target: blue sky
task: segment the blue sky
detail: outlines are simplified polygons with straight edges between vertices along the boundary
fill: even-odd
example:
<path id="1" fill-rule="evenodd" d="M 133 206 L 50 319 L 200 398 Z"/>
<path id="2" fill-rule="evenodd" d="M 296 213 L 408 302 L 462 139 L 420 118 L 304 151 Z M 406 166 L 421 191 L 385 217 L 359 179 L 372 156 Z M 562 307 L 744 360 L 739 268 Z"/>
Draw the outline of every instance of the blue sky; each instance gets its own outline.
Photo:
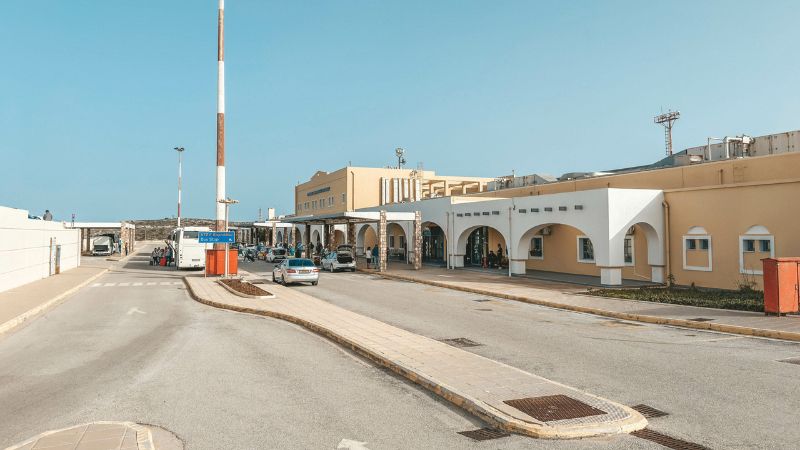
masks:
<path id="1" fill-rule="evenodd" d="M 232 219 L 254 219 L 259 207 L 292 212 L 294 185 L 319 169 L 332 170 L 347 165 L 384 166 L 393 162 L 393 148 L 404 146 L 410 166 L 420 162 L 441 174 L 481 176 L 596 170 L 648 163 L 663 157 L 663 132 L 651 119 L 662 109 L 680 109 L 682 116 L 674 131 L 676 149 L 703 144 L 708 135 L 763 134 L 800 129 L 798 89 L 800 27 L 796 26 L 800 5 L 791 1 L 682 1 L 662 2 L 582 1 L 564 2 L 456 0 L 418 1 L 301 1 L 227 0 L 226 5 L 227 157 L 228 193 L 242 202 L 232 210 Z M 174 216 L 176 197 L 176 145 L 185 146 L 183 216 L 212 217 L 214 213 L 216 79 L 216 0 L 177 0 L 97 1 L 28 0 L 4 3 L 0 41 L 4 62 L 0 75 L 0 99 L 0 204 L 40 212 L 49 207 L 58 219 L 109 220 Z"/>

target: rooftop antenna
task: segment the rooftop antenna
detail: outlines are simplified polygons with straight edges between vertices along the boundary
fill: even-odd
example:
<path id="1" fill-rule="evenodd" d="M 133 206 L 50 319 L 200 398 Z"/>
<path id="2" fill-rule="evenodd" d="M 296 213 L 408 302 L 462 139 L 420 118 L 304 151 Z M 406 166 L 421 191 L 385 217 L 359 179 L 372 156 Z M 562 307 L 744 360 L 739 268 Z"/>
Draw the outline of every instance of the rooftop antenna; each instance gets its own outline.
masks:
<path id="1" fill-rule="evenodd" d="M 405 149 L 399 147 L 395 149 L 395 153 L 398 159 L 398 164 L 397 168 L 402 170 L 403 165 L 404 163 L 405 165 L 406 161 L 404 158 Z"/>
<path id="2" fill-rule="evenodd" d="M 670 111 L 663 113 L 654 117 L 654 123 L 662 125 L 665 130 L 665 139 L 666 155 L 670 157 L 673 153 L 672 136 L 672 129 L 674 122 L 680 118 L 680 111 Z"/>

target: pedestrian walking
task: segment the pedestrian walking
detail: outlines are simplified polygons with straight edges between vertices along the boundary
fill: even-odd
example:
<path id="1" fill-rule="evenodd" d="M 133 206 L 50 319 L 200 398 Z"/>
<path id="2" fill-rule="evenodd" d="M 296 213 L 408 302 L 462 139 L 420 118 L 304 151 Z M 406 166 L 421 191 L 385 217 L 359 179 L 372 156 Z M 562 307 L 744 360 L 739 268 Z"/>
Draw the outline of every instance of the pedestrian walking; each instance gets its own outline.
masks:
<path id="1" fill-rule="evenodd" d="M 172 247 L 168 245 L 166 252 L 167 263 L 166 264 L 167 266 L 171 266 L 174 259 L 174 251 Z"/>
<path id="2" fill-rule="evenodd" d="M 151 266 L 156 265 L 157 265 L 158 249 L 156 246 L 151 253 L 151 257 L 150 264 Z"/>

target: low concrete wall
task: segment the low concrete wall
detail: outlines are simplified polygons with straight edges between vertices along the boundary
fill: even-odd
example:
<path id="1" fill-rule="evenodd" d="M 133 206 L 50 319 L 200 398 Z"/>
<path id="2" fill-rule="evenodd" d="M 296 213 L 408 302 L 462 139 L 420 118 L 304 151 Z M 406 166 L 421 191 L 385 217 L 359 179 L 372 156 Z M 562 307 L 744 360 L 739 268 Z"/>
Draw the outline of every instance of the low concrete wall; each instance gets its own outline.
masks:
<path id="1" fill-rule="evenodd" d="M 28 219 L 28 211 L 0 206 L 0 292 L 47 277 L 51 275 L 51 240 L 55 239 L 56 245 L 61 245 L 60 260 L 60 271 L 64 271 L 77 267 L 80 263 L 80 231 L 66 228 L 62 222 L 58 222 Z"/>

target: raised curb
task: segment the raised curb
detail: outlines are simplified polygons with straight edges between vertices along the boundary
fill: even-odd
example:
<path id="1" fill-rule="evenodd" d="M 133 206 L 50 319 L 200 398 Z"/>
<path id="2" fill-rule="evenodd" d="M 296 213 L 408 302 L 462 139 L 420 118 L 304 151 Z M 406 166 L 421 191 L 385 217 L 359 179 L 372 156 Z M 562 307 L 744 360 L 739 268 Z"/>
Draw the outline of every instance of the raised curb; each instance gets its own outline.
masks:
<path id="1" fill-rule="evenodd" d="M 194 291 L 185 276 L 184 282 L 192 298 L 198 302 L 214 307 L 239 312 L 276 318 L 302 326 L 347 348 L 423 387 L 450 402 L 502 430 L 538 438 L 551 439 L 574 439 L 606 435 L 630 433 L 645 428 L 649 422 L 641 414 L 623 405 L 618 405 L 630 412 L 630 417 L 614 424 L 599 424 L 591 426 L 564 426 L 559 429 L 526 422 L 507 415 L 477 399 L 460 394 L 449 386 L 440 383 L 425 374 L 405 367 L 350 340 L 345 338 L 326 328 L 298 317 L 273 311 L 243 307 L 218 302 L 200 297 Z M 580 390 L 580 392 L 593 397 L 598 397 Z"/>
<path id="2" fill-rule="evenodd" d="M 446 283 L 421 279 L 394 274 L 382 273 L 375 271 L 358 270 L 385 278 L 414 282 L 454 290 L 490 296 L 559 309 L 591 314 L 613 318 L 654 324 L 675 326 L 694 329 L 715 331 L 743 335 L 793 341 L 800 341 L 800 333 L 723 324 L 653 316 L 611 311 L 595 308 L 560 303 L 517 295 L 505 294 L 493 291 L 453 285 Z"/>
<path id="3" fill-rule="evenodd" d="M 52 307 L 56 306 L 60 301 L 73 294 L 95 280 L 109 271 L 109 268 L 105 268 L 98 273 L 92 276 L 88 279 L 51 299 L 39 305 L 0 325 L 0 336 L 11 331 L 41 313 Z"/>
<path id="4" fill-rule="evenodd" d="M 132 422 L 104 421 L 94 421 L 54 430 L 49 430 L 27 439 L 21 443 L 10 446 L 5 450 L 15 450 L 20 449 L 30 443 L 54 434 L 80 427 L 97 424 L 104 425 L 108 424 L 115 425 L 123 425 L 136 430 L 137 440 L 137 445 L 140 450 L 156 450 L 153 441 L 152 431 L 148 427 Z"/>

